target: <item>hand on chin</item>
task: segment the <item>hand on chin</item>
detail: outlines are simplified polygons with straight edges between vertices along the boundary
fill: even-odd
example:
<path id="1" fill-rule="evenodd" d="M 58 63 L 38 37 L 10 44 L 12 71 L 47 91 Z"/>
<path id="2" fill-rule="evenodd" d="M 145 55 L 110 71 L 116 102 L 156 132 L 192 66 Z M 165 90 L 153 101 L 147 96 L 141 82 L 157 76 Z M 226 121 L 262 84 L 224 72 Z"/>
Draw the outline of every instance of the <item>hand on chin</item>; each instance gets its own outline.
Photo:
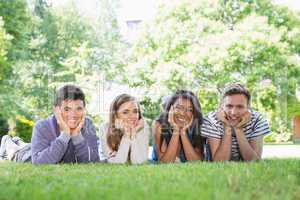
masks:
<path id="1" fill-rule="evenodd" d="M 185 121 L 176 120 L 175 122 L 178 127 L 181 128 L 185 127 L 188 123 Z"/>
<path id="2" fill-rule="evenodd" d="M 242 120 L 237 119 L 235 120 L 229 120 L 229 125 L 234 127 L 238 125 L 241 121 Z"/>

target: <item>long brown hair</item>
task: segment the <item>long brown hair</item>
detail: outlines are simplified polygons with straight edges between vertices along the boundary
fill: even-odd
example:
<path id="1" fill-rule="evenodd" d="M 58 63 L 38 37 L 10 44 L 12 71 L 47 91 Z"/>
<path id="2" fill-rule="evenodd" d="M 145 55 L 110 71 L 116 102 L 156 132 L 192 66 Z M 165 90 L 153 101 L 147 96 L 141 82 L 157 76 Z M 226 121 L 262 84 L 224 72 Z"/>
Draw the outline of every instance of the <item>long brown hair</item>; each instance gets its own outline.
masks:
<path id="1" fill-rule="evenodd" d="M 139 119 L 141 118 L 141 111 L 140 106 L 136 99 L 133 97 L 127 94 L 121 94 L 115 98 L 110 107 L 109 120 L 107 138 L 107 143 L 110 148 L 114 151 L 117 151 L 119 147 L 121 140 L 124 134 L 123 130 L 115 127 L 115 120 L 117 116 L 118 109 L 119 109 L 121 105 L 127 102 L 133 101 L 137 102 L 138 107 Z"/>

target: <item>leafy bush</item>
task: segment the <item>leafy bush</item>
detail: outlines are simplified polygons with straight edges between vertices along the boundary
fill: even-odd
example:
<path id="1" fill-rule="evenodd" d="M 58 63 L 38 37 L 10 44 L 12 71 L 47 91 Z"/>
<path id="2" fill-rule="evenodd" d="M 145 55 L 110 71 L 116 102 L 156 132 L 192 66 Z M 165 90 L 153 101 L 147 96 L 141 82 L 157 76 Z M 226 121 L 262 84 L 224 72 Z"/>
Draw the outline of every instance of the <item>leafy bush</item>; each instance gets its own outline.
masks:
<path id="1" fill-rule="evenodd" d="M 30 142 L 31 141 L 32 131 L 34 124 L 34 122 L 25 118 L 24 116 L 18 116 L 16 122 L 16 134 L 26 142 Z"/>

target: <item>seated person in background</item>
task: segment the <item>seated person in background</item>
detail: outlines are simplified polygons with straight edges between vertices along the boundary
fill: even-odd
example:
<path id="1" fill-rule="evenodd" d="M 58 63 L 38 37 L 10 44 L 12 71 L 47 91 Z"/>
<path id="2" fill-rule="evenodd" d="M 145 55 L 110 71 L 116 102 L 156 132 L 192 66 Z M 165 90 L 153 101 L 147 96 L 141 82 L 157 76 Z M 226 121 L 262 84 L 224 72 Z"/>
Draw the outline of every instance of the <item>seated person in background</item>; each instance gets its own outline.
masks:
<path id="1" fill-rule="evenodd" d="M 209 114 L 207 118 L 204 119 L 202 130 L 202 136 L 208 137 L 208 141 L 211 151 L 213 161 L 245 160 L 244 161 L 260 160 L 261 158 L 263 146 L 263 137 L 270 132 L 268 122 L 264 119 L 260 113 L 250 110 L 250 106 L 251 96 L 248 90 L 242 84 L 231 84 L 226 86 L 223 92 L 219 109 L 216 111 Z"/>
<path id="2" fill-rule="evenodd" d="M 181 162 L 203 160 L 204 158 L 204 149 L 205 139 L 201 137 L 202 114 L 200 104 L 197 97 L 192 92 L 184 90 L 179 90 L 169 98 L 165 107 L 164 111 L 156 121 L 154 124 L 154 141 L 152 157 L 153 160 L 167 163 L 170 162 Z"/>
<path id="3" fill-rule="evenodd" d="M 0 161 L 6 160 L 16 162 L 31 162 L 31 145 L 32 144 L 23 142 L 21 138 L 17 137 L 18 136 L 13 137 L 9 135 L 4 135 L 1 140 L 0 153 Z"/>
<path id="4" fill-rule="evenodd" d="M 97 142 L 96 129 L 91 120 L 85 116 L 86 110 L 85 105 L 85 95 L 79 87 L 71 85 L 66 85 L 58 90 L 55 98 L 54 107 L 54 115 L 52 115 L 47 119 L 38 121 L 34 127 L 31 141 L 32 143 L 32 164 L 45 164 L 68 163 L 80 163 L 95 162 L 99 161 L 98 149 Z"/>
<path id="5" fill-rule="evenodd" d="M 103 152 L 104 157 L 100 156 L 100 160 L 107 160 L 108 163 L 126 163 L 139 164 L 148 161 L 149 135 L 150 132 L 149 127 L 143 119 L 141 112 L 140 106 L 136 99 L 131 96 L 126 94 L 122 94 L 115 98 L 110 107 L 109 122 L 104 124 L 101 126 L 100 137 L 101 139 L 99 147 L 99 152 Z"/>

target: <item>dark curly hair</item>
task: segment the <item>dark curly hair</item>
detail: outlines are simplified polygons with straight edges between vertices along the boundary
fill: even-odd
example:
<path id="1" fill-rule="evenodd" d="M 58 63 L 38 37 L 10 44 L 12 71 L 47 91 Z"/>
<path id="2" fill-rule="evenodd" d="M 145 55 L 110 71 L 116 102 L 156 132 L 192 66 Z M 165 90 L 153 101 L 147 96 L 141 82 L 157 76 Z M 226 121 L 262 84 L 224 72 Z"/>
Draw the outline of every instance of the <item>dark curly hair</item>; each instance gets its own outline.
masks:
<path id="1" fill-rule="evenodd" d="M 202 152 L 203 148 L 204 140 L 201 136 L 201 126 L 203 122 L 203 117 L 200 104 L 198 99 L 194 93 L 190 91 L 184 90 L 179 90 L 173 95 L 172 95 L 168 101 L 164 111 L 158 121 L 161 125 L 161 141 L 165 140 L 168 145 L 170 141 L 172 136 L 173 131 L 171 126 L 168 121 L 169 112 L 171 108 L 172 104 L 173 106 L 177 100 L 177 99 L 181 98 L 185 99 L 190 100 L 193 106 L 193 120 L 191 129 L 192 131 L 192 143 L 193 147 L 198 147 Z"/>

